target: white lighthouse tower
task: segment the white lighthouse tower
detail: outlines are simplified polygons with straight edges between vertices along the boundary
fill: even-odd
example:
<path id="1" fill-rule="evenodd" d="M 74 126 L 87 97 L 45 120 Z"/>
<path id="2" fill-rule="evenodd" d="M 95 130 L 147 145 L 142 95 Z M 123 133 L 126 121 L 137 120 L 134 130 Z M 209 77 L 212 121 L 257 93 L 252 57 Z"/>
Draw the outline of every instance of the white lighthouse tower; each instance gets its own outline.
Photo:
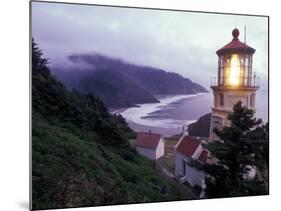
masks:
<path id="1" fill-rule="evenodd" d="M 255 106 L 256 92 L 259 86 L 257 76 L 252 72 L 253 56 L 254 52 L 255 54 L 255 49 L 249 46 L 242 42 L 238 39 L 239 35 L 239 31 L 236 27 L 232 32 L 233 37 L 232 41 L 220 49 L 216 52 L 218 56 L 218 68 L 217 77 L 211 78 L 211 88 L 213 91 L 214 100 L 213 102 L 211 123 L 210 132 L 210 140 L 216 137 L 213 131 L 214 127 L 219 129 L 225 126 L 230 126 L 230 122 L 228 118 L 229 113 L 232 112 L 234 104 L 235 104 L 239 101 L 241 101 L 243 105 L 251 109 L 255 110 Z"/>

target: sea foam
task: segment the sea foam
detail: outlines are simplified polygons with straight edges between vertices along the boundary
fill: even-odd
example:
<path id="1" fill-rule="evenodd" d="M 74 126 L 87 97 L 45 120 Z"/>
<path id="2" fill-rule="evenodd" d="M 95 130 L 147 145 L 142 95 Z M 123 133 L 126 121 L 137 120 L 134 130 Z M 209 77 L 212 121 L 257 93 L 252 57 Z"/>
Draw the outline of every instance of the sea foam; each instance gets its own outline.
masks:
<path id="1" fill-rule="evenodd" d="M 197 94 L 187 95 L 162 96 L 157 99 L 161 102 L 159 103 L 153 103 L 139 104 L 138 107 L 133 107 L 123 110 L 120 114 L 129 122 L 133 122 L 141 125 L 157 127 L 166 128 L 178 128 L 196 121 L 197 120 L 188 120 L 166 119 L 159 119 L 149 118 L 149 114 L 161 110 L 170 104 L 189 98 L 197 97 L 198 96 L 203 94 L 201 93 Z"/>

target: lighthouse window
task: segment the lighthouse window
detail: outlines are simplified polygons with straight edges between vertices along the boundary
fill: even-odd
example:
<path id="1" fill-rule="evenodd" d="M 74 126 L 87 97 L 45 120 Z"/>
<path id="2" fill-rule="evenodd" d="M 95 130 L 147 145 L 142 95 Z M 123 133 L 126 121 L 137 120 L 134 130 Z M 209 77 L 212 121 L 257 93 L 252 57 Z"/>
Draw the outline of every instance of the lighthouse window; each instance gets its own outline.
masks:
<path id="1" fill-rule="evenodd" d="M 221 94 L 219 94 L 219 102 L 220 106 L 223 106 L 224 104 L 224 96 L 221 92 Z"/>
<path id="2" fill-rule="evenodd" d="M 243 66 L 245 65 L 244 62 L 245 61 L 243 56 L 240 56 L 239 54 L 240 60 L 240 65 Z"/>
<path id="3" fill-rule="evenodd" d="M 245 66 L 247 66 L 248 68 L 249 64 L 249 59 L 247 55 L 245 55 Z"/>
<path id="4" fill-rule="evenodd" d="M 253 93 L 250 97 L 250 106 L 253 107 L 254 107 L 254 97 L 255 97 Z"/>

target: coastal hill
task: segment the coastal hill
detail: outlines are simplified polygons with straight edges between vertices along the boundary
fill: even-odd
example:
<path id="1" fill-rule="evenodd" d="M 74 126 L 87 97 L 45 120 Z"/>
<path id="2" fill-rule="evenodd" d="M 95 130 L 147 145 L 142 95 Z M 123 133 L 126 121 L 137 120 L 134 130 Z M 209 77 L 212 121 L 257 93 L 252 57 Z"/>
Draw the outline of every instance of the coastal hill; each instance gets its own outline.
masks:
<path id="1" fill-rule="evenodd" d="M 76 91 L 67 90 L 63 84 L 50 74 L 46 59 L 42 58 L 42 53 L 36 44 L 32 41 L 32 210 L 74 207 L 117 204 L 162 201 L 173 200 L 192 199 L 192 196 L 186 195 L 169 179 L 160 174 L 155 168 L 153 162 L 146 159 L 139 155 L 131 148 L 128 140 L 136 135 L 128 126 L 126 122 L 121 116 L 111 115 L 102 101 L 97 97 L 91 94 L 83 94 Z"/>
<path id="2" fill-rule="evenodd" d="M 209 137 L 210 128 L 211 118 L 211 113 L 209 113 L 202 116 L 195 122 L 189 125 L 188 126 L 188 131 L 189 135 L 193 136 L 208 137 Z"/>
<path id="3" fill-rule="evenodd" d="M 193 82 L 189 79 L 182 76 L 176 73 L 165 71 L 161 69 L 133 64 L 117 59 L 97 54 L 86 54 L 76 55 L 76 54 L 68 57 L 69 62 L 73 65 L 69 67 L 57 66 L 53 68 L 53 73 L 70 89 L 75 89 L 83 93 L 91 93 L 100 97 L 106 105 L 112 108 L 130 107 L 137 104 L 158 102 L 156 95 L 167 95 L 190 94 L 194 94 L 208 91 L 205 88 L 198 84 Z"/>

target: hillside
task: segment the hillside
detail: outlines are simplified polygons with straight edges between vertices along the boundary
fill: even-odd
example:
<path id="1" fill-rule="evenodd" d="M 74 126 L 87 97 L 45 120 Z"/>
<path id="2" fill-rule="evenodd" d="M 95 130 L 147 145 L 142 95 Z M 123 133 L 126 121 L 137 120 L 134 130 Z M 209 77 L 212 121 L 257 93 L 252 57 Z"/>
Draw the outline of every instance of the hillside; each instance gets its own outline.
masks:
<path id="1" fill-rule="evenodd" d="M 158 102 L 155 95 L 166 95 L 189 94 L 193 94 L 201 92 L 208 92 L 205 88 L 187 78 L 185 78 L 176 73 L 168 72 L 160 69 L 132 64 L 120 60 L 96 54 L 84 54 L 80 55 L 72 55 L 67 58 L 72 65 L 70 69 L 68 66 L 67 71 L 64 66 L 55 67 L 53 71 L 56 76 L 70 89 L 74 88 L 84 93 L 92 93 L 100 97 L 105 102 L 107 106 L 115 108 L 134 106 L 136 104 Z"/>
<path id="2" fill-rule="evenodd" d="M 84 93 L 93 93 L 102 99 L 106 105 L 116 108 L 125 107 L 129 107 L 136 104 L 147 103 L 152 103 L 159 102 L 155 96 L 132 80 L 131 80 L 125 75 L 120 74 L 112 69 L 106 69 L 100 70 L 90 72 L 82 79 L 80 85 L 76 88 L 80 91 Z"/>
<path id="3" fill-rule="evenodd" d="M 188 131 L 189 135 L 193 136 L 208 137 L 209 137 L 210 128 L 211 118 L 211 112 L 200 117 L 197 121 L 193 123 L 188 126 Z"/>
<path id="4" fill-rule="evenodd" d="M 61 82 L 51 75 L 46 60 L 42 58 L 42 51 L 32 42 L 32 209 L 45 209 L 70 207 L 104 205 L 129 203 L 191 199 L 192 197 L 184 194 L 169 180 L 163 177 L 155 170 L 152 162 L 136 154 L 129 144 L 128 139 L 135 135 L 121 116 L 113 116 L 109 114 L 107 108 L 99 98 L 89 94 L 82 94 L 76 91 L 68 91 Z"/>

